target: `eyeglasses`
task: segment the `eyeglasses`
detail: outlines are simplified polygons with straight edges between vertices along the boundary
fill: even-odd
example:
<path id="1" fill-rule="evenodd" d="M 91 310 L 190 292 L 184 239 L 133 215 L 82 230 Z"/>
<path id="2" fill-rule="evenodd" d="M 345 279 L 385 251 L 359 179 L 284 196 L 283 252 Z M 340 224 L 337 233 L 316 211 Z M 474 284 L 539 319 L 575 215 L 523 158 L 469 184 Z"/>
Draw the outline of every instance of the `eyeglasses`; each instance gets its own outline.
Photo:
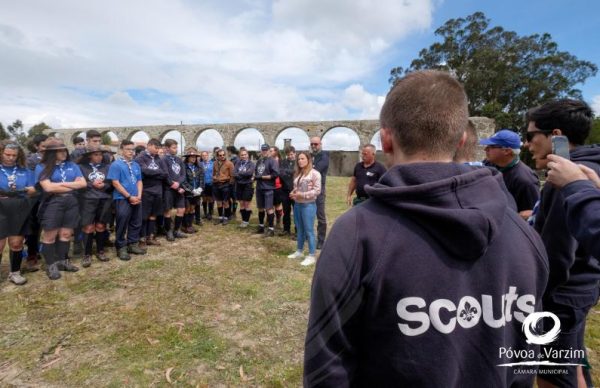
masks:
<path id="1" fill-rule="evenodd" d="M 316 146 L 320 145 L 320 143 L 310 143 L 311 146 Z"/>
<path id="2" fill-rule="evenodd" d="M 535 136 L 535 135 L 540 134 L 548 134 L 552 132 L 552 130 L 538 130 L 534 131 L 529 131 L 525 133 L 525 138 L 527 142 L 531 142 Z"/>

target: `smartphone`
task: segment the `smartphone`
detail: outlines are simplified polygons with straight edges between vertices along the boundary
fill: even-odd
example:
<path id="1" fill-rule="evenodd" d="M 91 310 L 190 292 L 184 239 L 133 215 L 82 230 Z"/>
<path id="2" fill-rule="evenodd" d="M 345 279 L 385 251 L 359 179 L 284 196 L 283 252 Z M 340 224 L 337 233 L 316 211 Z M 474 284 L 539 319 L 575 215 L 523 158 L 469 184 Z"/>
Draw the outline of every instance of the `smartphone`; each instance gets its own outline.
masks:
<path id="1" fill-rule="evenodd" d="M 552 136 L 551 140 L 552 142 L 552 154 L 554 154 L 570 160 L 569 149 L 569 144 L 567 136 Z"/>

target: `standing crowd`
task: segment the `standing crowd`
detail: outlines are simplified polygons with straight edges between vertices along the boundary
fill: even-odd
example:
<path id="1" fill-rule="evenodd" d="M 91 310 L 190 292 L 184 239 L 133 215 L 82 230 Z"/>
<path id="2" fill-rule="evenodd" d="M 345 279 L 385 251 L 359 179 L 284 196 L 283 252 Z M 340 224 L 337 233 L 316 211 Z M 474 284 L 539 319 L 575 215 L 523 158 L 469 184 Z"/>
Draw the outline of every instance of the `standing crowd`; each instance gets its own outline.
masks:
<path id="1" fill-rule="evenodd" d="M 27 283 L 23 273 L 39 270 L 38 261 L 43 258 L 48 279 L 61 279 L 61 271 L 74 272 L 80 270 L 70 258 L 81 255 L 81 266 L 90 267 L 94 256 L 101 262 L 109 261 L 111 255 L 106 248 L 114 246 L 117 259 L 130 260 L 132 255 L 145 255 L 149 246 L 161 246 L 160 236 L 171 242 L 197 232 L 193 225 L 203 226 L 203 220 L 213 220 L 215 224 L 226 225 L 240 216 L 239 228 L 248 228 L 252 212 L 252 203 L 255 196 L 258 220 L 256 232 L 268 237 L 287 236 L 297 240 L 297 248 L 290 258 L 302 258 L 304 245 L 308 241 L 309 253 L 300 264 L 307 266 L 316 263 L 316 250 L 322 247 L 326 230 L 324 181 L 329 161 L 327 152 L 321 150 L 320 137 L 311 138 L 311 152 L 297 152 L 293 146 L 286 147 L 282 156 L 278 148 L 263 144 L 257 162 L 250 160 L 248 149 L 214 148 L 212 155 L 190 147 L 179 157 L 177 141 L 169 139 L 162 143 L 157 139 L 150 139 L 145 147 L 136 147 L 132 141 L 121 140 L 118 154 L 101 145 L 101 134 L 94 130 L 88 130 L 85 139 L 76 136 L 72 152 L 60 139 L 37 135 L 31 143 L 32 151 L 28 157 L 18 143 L 8 140 L 0 142 L 0 253 L 8 242 L 10 254 L 9 280 L 18 286 Z M 314 220 L 318 217 L 318 235 L 314 234 Z"/>

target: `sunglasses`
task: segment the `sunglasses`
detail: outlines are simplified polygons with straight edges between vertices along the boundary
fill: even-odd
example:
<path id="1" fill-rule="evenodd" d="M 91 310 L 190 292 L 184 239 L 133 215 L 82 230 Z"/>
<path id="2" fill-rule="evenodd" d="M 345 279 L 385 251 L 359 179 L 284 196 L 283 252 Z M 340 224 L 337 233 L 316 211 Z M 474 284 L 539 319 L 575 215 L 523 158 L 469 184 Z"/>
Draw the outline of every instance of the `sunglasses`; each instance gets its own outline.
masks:
<path id="1" fill-rule="evenodd" d="M 311 146 L 316 146 L 320 145 L 320 143 L 310 143 Z"/>
<path id="2" fill-rule="evenodd" d="M 552 130 L 538 130 L 534 131 L 529 131 L 525 133 L 525 138 L 527 142 L 531 142 L 535 136 L 535 135 L 540 134 L 548 134 L 552 132 Z"/>

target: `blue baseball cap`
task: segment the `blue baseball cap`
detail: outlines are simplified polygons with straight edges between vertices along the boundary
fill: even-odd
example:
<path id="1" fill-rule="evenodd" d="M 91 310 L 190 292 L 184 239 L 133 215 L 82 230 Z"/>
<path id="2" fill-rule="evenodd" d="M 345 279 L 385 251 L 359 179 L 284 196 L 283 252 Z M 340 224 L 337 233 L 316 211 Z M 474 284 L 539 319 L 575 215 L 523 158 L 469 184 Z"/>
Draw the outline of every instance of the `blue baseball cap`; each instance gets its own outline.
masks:
<path id="1" fill-rule="evenodd" d="M 479 145 L 490 145 L 504 147 L 502 148 L 519 149 L 521 146 L 521 140 L 518 134 L 511 130 L 507 129 L 503 129 L 494 134 L 490 138 L 481 140 Z"/>
<path id="2" fill-rule="evenodd" d="M 262 144 L 261 147 L 261 151 L 266 151 L 270 149 L 270 146 L 267 144 Z"/>

